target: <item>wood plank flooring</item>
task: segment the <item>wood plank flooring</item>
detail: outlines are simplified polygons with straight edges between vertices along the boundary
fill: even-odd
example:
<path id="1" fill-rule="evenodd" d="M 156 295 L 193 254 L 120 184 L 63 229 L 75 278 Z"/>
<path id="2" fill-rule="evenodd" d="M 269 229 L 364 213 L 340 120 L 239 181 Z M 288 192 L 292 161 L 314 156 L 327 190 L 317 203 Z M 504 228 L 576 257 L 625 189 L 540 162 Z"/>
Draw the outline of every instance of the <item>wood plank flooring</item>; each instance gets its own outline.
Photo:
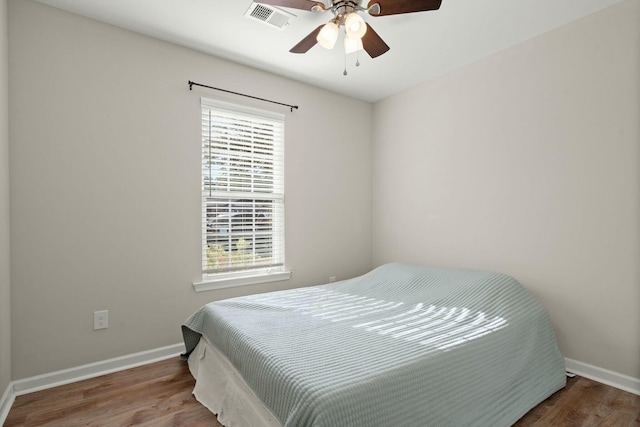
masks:
<path id="1" fill-rule="evenodd" d="M 191 395 L 195 382 L 188 369 L 187 364 L 178 358 L 174 358 L 152 364 L 17 397 L 4 424 L 5 427 L 22 426 L 26 427 L 37 426 L 65 427 L 80 426 L 221 426 L 213 415 Z"/>
<path id="2" fill-rule="evenodd" d="M 186 364 L 179 359 L 175 358 L 136 368 L 17 397 L 3 426 L 10 427 L 54 426 L 59 427 L 88 426 L 174 426 L 206 426 L 221 427 L 214 415 L 196 401 L 191 393 L 195 383 Z M 640 427 L 640 397 L 581 377 L 569 379 L 566 388 L 556 393 L 533 409 L 514 425 L 518 427 L 542 426 L 565 427 L 582 426 Z"/>

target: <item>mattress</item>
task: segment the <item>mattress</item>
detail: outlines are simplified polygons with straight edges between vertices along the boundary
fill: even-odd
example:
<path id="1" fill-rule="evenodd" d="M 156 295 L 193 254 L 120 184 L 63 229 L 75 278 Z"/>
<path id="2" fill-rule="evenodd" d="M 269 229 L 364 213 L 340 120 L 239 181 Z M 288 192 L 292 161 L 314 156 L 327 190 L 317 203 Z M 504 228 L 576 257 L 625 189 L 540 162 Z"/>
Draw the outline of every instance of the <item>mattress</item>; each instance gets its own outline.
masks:
<path id="1" fill-rule="evenodd" d="M 193 314 L 182 326 L 187 355 L 194 351 L 202 337 L 219 352 L 268 415 L 284 427 L 377 426 L 399 425 L 480 426 L 506 426 L 512 424 L 534 406 L 565 385 L 564 365 L 549 318 L 539 302 L 513 278 L 494 272 L 437 269 L 399 264 L 388 264 L 359 277 L 338 283 L 249 296 L 210 303 Z M 225 405 L 211 406 L 211 410 L 232 427 L 234 421 L 225 418 Z M 254 426 L 253 421 L 236 425 Z M 198 371 L 196 389 L 202 375 Z"/>

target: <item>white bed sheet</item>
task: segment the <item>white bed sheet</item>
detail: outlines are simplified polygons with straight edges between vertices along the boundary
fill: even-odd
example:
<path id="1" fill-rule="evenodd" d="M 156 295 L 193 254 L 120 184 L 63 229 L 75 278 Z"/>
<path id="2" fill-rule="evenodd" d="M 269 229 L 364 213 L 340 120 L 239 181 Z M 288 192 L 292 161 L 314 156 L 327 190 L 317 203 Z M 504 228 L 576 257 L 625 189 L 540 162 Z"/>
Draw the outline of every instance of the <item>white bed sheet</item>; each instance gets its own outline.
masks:
<path id="1" fill-rule="evenodd" d="M 254 393 L 230 362 L 222 353 L 203 336 L 194 350 L 188 358 L 188 364 L 196 383 L 193 393 L 196 399 L 213 413 L 217 415 L 218 421 L 226 427 L 283 427 L 279 421 Z"/>

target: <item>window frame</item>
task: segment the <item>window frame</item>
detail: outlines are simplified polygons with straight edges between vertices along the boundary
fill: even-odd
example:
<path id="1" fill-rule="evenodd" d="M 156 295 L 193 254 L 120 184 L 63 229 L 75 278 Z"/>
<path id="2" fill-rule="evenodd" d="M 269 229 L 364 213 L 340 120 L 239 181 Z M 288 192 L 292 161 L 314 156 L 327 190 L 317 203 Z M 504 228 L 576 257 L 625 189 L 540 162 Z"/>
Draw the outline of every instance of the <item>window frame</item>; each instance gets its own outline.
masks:
<path id="1" fill-rule="evenodd" d="M 286 269 L 285 260 L 284 179 L 284 136 L 285 114 L 230 103 L 203 97 L 201 101 L 201 144 L 200 148 L 201 158 L 201 172 L 200 177 L 201 199 L 201 256 L 202 280 L 192 283 L 196 292 L 270 282 L 288 280 L 291 276 L 291 272 Z M 240 194 L 245 199 L 252 199 L 254 204 L 261 199 L 273 200 L 272 215 L 280 214 L 281 219 L 274 218 L 270 232 L 272 243 L 270 247 L 278 252 L 281 258 L 276 266 L 254 267 L 237 271 L 218 272 L 212 273 L 207 270 L 206 252 L 208 247 L 207 213 L 209 198 L 216 198 L 206 194 L 204 159 L 206 155 L 205 148 L 210 142 L 205 134 L 205 110 L 214 110 L 224 115 L 241 116 L 245 119 L 258 121 L 265 120 L 281 123 L 282 128 L 281 137 L 278 141 L 280 145 L 274 149 L 274 162 L 282 165 L 277 171 L 278 175 L 273 178 L 279 182 L 273 184 L 274 190 L 270 192 L 236 191 L 228 191 L 223 198 L 218 190 L 218 198 L 237 199 Z M 277 184 L 281 190 L 275 190 Z M 255 247 L 251 252 L 255 254 Z"/>

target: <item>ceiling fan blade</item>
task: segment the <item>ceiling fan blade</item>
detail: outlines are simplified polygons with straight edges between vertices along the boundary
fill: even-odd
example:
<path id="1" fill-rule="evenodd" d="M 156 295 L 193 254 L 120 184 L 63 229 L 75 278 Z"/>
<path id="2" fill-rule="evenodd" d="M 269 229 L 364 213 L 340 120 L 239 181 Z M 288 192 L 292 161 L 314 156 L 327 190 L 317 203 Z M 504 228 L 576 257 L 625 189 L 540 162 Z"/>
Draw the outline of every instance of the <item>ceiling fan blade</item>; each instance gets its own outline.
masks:
<path id="1" fill-rule="evenodd" d="M 305 53 L 314 46 L 317 42 L 317 36 L 320 31 L 324 26 L 324 24 L 319 26 L 292 48 L 290 50 L 291 53 Z"/>
<path id="2" fill-rule="evenodd" d="M 434 10 L 439 10 L 442 0 L 375 0 L 369 7 L 370 14 L 373 16 L 383 16 L 416 12 Z M 376 3 L 379 7 L 375 8 Z"/>
<path id="3" fill-rule="evenodd" d="M 312 11 L 326 11 L 324 3 L 308 0 L 258 0 L 257 3 L 298 9 Z"/>
<path id="4" fill-rule="evenodd" d="M 367 22 L 367 30 L 362 39 L 363 49 L 368 53 L 371 58 L 375 58 L 387 52 L 390 48 L 374 30 Z"/>

